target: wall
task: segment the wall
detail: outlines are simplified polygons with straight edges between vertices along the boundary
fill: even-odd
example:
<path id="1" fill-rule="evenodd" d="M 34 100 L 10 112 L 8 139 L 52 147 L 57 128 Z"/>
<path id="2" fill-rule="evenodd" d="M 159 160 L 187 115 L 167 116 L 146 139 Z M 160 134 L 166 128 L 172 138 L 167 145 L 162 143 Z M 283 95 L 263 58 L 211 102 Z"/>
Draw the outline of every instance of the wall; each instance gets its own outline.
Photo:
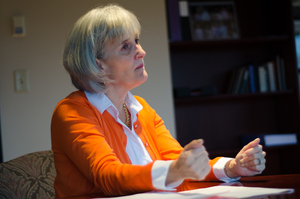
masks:
<path id="1" fill-rule="evenodd" d="M 53 0 L 49 1 L 41 0 L 0 0 L 0 100 L 3 153 L 4 162 L 30 152 L 51 149 L 50 130 L 50 123 L 53 110 L 57 102 L 76 89 L 71 84 L 69 76 L 61 64 L 61 60 L 64 42 L 74 22 L 86 12 L 97 5 L 104 5 L 112 1 L 86 0 Z M 165 121 L 167 127 L 175 138 L 175 130 L 169 58 L 165 8 L 164 0 L 119 0 L 115 2 L 134 12 L 140 20 L 142 27 L 141 44 L 147 53 L 145 59 L 146 67 L 149 77 L 146 83 L 135 89 L 132 92 L 145 98 Z M 14 88 L 14 77 L 12 72 L 17 69 L 28 69 L 29 73 L 30 89 L 29 93 L 15 93 Z M 26 36 L 22 38 L 12 38 L 12 15 L 20 14 L 25 16 Z"/>

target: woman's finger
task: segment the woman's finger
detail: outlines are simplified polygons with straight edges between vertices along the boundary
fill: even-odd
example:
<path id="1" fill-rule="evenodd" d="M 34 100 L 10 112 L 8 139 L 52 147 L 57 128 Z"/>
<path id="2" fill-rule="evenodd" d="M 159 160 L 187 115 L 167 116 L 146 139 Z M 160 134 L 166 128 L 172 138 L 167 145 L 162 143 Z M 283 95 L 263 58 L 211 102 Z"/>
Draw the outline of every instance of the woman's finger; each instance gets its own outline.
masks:
<path id="1" fill-rule="evenodd" d="M 252 141 L 243 147 L 241 151 L 239 152 L 243 154 L 244 153 L 249 149 L 256 147 L 259 143 L 260 142 L 260 138 L 256 138 L 256 139 Z"/>
<path id="2" fill-rule="evenodd" d="M 199 140 L 194 140 L 192 141 L 184 147 L 185 152 L 186 151 L 197 148 L 203 145 L 204 141 L 203 139 L 197 139 Z"/>
<path id="3" fill-rule="evenodd" d="M 187 151 L 187 157 L 186 161 L 188 165 L 198 164 L 203 161 L 204 158 L 207 158 L 208 160 L 208 154 L 204 146 L 203 146 L 201 147 L 200 147 L 196 149 L 194 149 Z"/>
<path id="4" fill-rule="evenodd" d="M 250 148 L 245 151 L 244 151 L 243 155 L 249 156 L 256 153 L 261 153 L 262 151 L 262 146 L 261 145 L 257 145 L 257 146 Z"/>

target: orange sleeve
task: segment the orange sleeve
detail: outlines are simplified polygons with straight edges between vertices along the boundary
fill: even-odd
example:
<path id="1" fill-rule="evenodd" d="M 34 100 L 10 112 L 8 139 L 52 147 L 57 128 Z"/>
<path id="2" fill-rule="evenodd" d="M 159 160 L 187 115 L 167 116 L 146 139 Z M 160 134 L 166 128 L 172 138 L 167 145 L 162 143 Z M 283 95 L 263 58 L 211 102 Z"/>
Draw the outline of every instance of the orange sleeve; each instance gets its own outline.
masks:
<path id="1" fill-rule="evenodd" d="M 52 143 L 57 172 L 57 177 L 55 181 L 55 186 L 57 193 L 57 197 L 62 197 L 80 195 L 96 191 L 104 193 L 105 196 L 132 194 L 133 193 L 149 191 L 155 189 L 152 185 L 151 173 L 152 163 L 142 166 L 127 164 L 122 164 L 107 142 L 103 134 L 103 130 L 99 124 L 100 119 L 96 117 L 97 114 L 89 104 L 67 98 L 59 103 L 54 112 L 52 119 L 51 129 Z"/>
<path id="2" fill-rule="evenodd" d="M 183 149 L 182 147 L 177 140 L 174 139 L 170 133 L 166 128 L 164 124 L 164 122 L 160 116 L 155 113 L 155 126 L 157 138 L 158 147 L 163 160 L 168 160 L 177 159 Z"/>

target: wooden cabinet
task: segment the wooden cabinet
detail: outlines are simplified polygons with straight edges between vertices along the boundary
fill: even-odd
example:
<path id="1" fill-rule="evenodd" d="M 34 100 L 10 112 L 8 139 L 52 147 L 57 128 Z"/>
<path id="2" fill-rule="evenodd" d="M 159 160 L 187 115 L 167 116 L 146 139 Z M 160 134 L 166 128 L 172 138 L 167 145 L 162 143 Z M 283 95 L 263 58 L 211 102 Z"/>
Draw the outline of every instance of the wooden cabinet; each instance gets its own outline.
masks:
<path id="1" fill-rule="evenodd" d="M 241 136 L 248 135 L 287 133 L 300 132 L 298 73 L 295 50 L 293 23 L 292 4 L 290 0 L 280 0 L 276 1 L 270 0 L 234 0 L 240 36 L 239 39 L 226 40 L 182 41 L 170 42 L 170 53 L 173 89 L 186 88 L 194 89 L 207 86 L 216 88 L 216 94 L 208 96 L 188 97 L 175 98 L 175 106 L 177 137 L 178 141 L 183 145 L 187 144 L 193 139 L 203 138 L 207 149 L 212 156 L 226 155 L 237 151 L 242 147 Z M 262 93 L 228 94 L 227 89 L 231 73 L 236 67 L 251 63 L 257 64 L 273 60 L 279 55 L 285 60 L 286 90 Z M 279 170 L 272 173 L 285 173 Z M 276 153 L 274 149 L 269 153 Z"/>

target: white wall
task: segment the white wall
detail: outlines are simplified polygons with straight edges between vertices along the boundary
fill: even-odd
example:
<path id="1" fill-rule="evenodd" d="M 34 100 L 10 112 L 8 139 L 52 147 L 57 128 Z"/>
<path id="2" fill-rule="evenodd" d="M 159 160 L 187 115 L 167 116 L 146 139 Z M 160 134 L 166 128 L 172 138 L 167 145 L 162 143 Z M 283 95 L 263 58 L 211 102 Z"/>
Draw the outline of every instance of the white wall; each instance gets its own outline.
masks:
<path id="1" fill-rule="evenodd" d="M 86 12 L 97 5 L 104 5 L 112 1 L 104 0 L 53 0 L 49 1 L 43 0 L 0 0 L 0 98 L 2 141 L 4 162 L 24 154 L 36 151 L 51 149 L 50 130 L 50 123 L 53 110 L 57 103 L 75 89 L 71 84 L 70 78 L 62 65 L 61 60 L 64 42 L 75 21 Z M 132 92 L 145 98 L 165 121 L 167 127 L 175 137 L 174 115 L 170 71 L 165 8 L 164 0 L 116 0 L 115 2 L 134 12 L 140 20 L 142 27 L 141 43 L 147 54 L 145 58 L 146 67 L 149 77 L 146 83 L 135 89 Z M 30 89 L 29 93 L 15 93 L 14 88 L 14 81 L 13 72 L 17 69 L 28 69 L 29 73 Z M 26 36 L 22 38 L 12 38 L 12 17 L 15 13 L 25 16 Z"/>

